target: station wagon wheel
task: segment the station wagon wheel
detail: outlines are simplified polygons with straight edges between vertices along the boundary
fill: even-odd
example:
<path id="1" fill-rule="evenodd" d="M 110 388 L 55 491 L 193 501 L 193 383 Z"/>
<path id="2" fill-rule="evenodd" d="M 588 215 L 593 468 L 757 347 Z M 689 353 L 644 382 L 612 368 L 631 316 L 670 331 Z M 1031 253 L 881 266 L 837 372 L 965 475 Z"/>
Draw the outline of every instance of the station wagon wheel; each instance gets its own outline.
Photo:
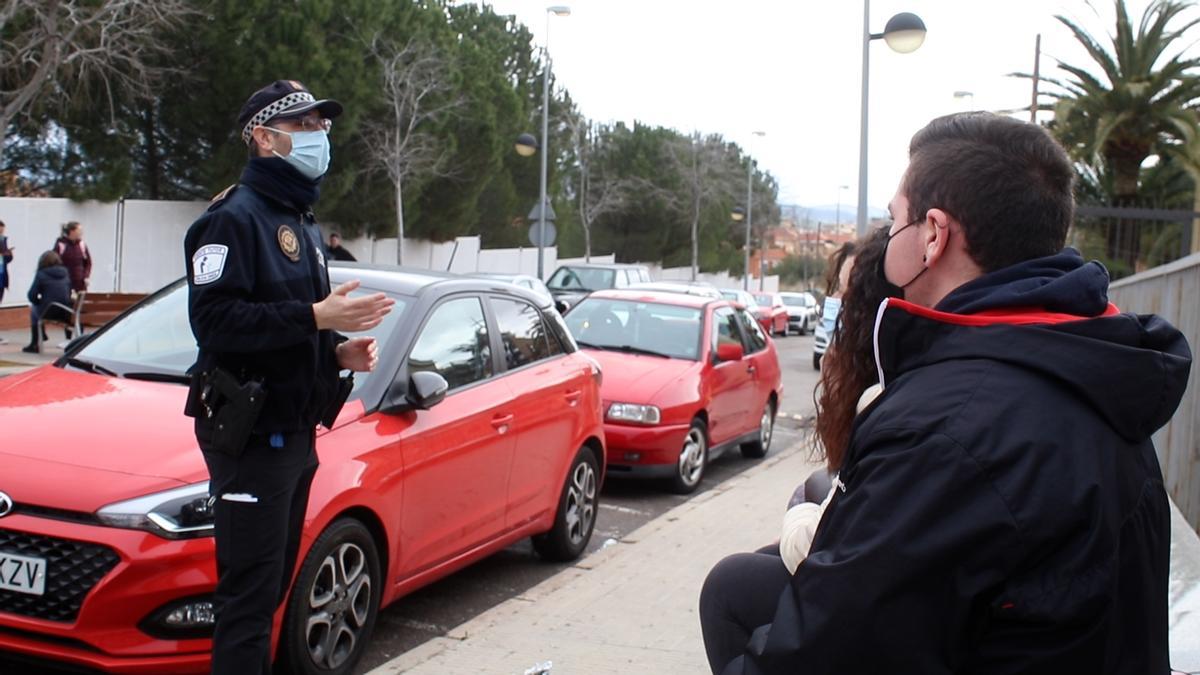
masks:
<path id="1" fill-rule="evenodd" d="M 708 451 L 706 427 L 702 420 L 694 419 L 686 436 L 677 461 L 675 474 L 672 479 L 671 489 L 678 494 L 688 494 L 696 490 L 701 482 L 706 468 L 708 457 Z"/>
<path id="2" fill-rule="evenodd" d="M 350 675 L 364 653 L 378 614 L 382 585 L 377 549 L 370 533 L 360 521 L 347 518 L 335 522 L 319 536 L 306 557 L 289 598 L 281 641 L 279 657 L 286 672 L 310 675 L 323 674 Z"/>
<path id="3" fill-rule="evenodd" d="M 562 562 L 574 560 L 584 551 L 593 532 L 599 503 L 599 474 L 596 456 L 588 446 L 579 449 L 568 472 L 559 501 L 554 523 L 550 531 L 533 537 L 532 541 L 535 551 L 544 559 Z"/>
<path id="4" fill-rule="evenodd" d="M 760 417 L 760 421 L 758 437 L 754 441 L 741 445 L 742 457 L 754 459 L 764 457 L 768 452 L 773 435 L 775 416 L 774 404 L 769 398 Z"/>

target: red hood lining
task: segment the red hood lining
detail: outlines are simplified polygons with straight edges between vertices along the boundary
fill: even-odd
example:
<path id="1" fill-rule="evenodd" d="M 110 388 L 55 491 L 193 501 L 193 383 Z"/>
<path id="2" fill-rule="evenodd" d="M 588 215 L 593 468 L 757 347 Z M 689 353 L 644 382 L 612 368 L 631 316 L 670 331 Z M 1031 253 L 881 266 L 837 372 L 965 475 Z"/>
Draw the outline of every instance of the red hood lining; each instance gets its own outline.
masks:
<path id="1" fill-rule="evenodd" d="M 1090 319 L 1098 317 L 1082 316 L 1063 313 L 1050 312 L 1038 307 L 1015 307 L 987 310 L 967 315 L 938 311 L 896 298 L 887 298 L 886 302 L 888 307 L 895 307 L 914 315 L 945 323 L 964 326 L 1019 325 L 1051 325 Z M 1121 312 L 1113 303 L 1108 303 L 1107 308 L 1099 317 L 1114 316 Z"/>

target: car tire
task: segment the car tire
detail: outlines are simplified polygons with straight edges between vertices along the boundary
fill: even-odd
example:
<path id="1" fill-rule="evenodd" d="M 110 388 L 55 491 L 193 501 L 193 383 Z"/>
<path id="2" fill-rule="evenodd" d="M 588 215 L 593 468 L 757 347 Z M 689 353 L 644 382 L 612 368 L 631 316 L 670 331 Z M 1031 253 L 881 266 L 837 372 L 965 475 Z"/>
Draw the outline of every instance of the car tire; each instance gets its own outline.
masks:
<path id="1" fill-rule="evenodd" d="M 599 505 L 599 484 L 600 476 L 596 456 L 589 447 L 582 447 L 578 451 L 565 479 L 554 522 L 551 530 L 531 538 L 534 549 L 542 559 L 558 562 L 565 562 L 577 559 L 585 549 L 593 533 Z"/>
<path id="2" fill-rule="evenodd" d="M 701 419 L 694 419 L 690 426 L 678 459 L 675 466 L 675 471 L 671 481 L 671 490 L 677 494 L 689 494 L 695 491 L 701 483 L 707 466 L 708 456 L 708 444 L 706 424 Z"/>
<path id="3" fill-rule="evenodd" d="M 361 522 L 352 518 L 344 518 L 333 522 L 315 541 L 305 558 L 288 601 L 279 647 L 279 664 L 284 672 L 300 675 L 350 675 L 365 652 L 378 615 L 383 583 L 377 547 L 371 534 Z"/>
<path id="4" fill-rule="evenodd" d="M 760 418 L 759 435 L 756 440 L 741 445 L 741 451 L 744 458 L 751 459 L 758 459 L 767 455 L 773 436 L 773 430 L 776 412 L 773 401 L 768 399 Z"/>
<path id="5" fill-rule="evenodd" d="M 812 357 L 812 361 L 813 369 L 819 371 L 821 370 L 821 363 L 822 355 L 814 352 Z"/>

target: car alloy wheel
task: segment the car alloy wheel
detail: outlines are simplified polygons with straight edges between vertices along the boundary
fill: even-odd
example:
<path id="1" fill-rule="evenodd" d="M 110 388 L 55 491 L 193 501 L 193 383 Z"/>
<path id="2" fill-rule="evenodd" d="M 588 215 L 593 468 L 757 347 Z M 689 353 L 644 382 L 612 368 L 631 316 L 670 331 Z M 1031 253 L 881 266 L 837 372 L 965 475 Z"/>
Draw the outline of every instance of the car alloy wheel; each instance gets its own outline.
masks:
<path id="1" fill-rule="evenodd" d="M 768 400 L 764 407 L 760 420 L 759 434 L 756 440 L 742 445 L 741 449 L 744 457 L 749 458 L 760 458 L 765 456 L 768 452 L 773 435 L 773 429 L 775 417 L 774 403 Z"/>
<path id="2" fill-rule="evenodd" d="M 706 429 L 702 421 L 698 420 L 693 420 L 678 457 L 677 465 L 672 487 L 676 493 L 685 494 L 692 492 L 699 486 L 706 468 L 708 453 Z"/>
<path id="3" fill-rule="evenodd" d="M 289 601 L 280 654 L 288 673 L 332 673 L 343 675 L 351 673 L 364 652 L 378 613 L 382 581 L 376 546 L 368 530 L 358 520 L 342 519 L 334 523 L 321 534 L 306 557 Z"/>
<path id="4" fill-rule="evenodd" d="M 553 526 L 550 531 L 532 538 L 535 550 L 543 558 L 556 561 L 568 561 L 576 559 L 586 547 L 593 532 L 598 508 L 599 474 L 596 456 L 589 447 L 583 447 L 578 451 L 567 475 Z"/>

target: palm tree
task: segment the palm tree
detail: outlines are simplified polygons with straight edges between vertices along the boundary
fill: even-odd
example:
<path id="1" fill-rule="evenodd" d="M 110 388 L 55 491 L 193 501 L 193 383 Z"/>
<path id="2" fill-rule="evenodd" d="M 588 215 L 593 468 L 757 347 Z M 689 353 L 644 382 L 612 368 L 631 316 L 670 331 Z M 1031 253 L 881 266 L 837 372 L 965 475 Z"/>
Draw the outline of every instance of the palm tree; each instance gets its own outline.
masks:
<path id="1" fill-rule="evenodd" d="M 1087 51 L 1102 77 L 1095 76 L 1088 69 L 1060 62 L 1058 67 L 1070 76 L 1061 80 L 1046 78 L 1061 90 L 1047 94 L 1056 100 L 1051 130 L 1077 160 L 1095 167 L 1103 166 L 1112 176 L 1112 204 L 1119 206 L 1136 203 L 1141 165 L 1166 140 L 1185 141 L 1200 133 L 1200 126 L 1190 106 L 1200 97 L 1200 80 L 1193 72 L 1200 59 L 1185 57 L 1177 39 L 1200 21 L 1196 17 L 1173 29 L 1169 26 L 1190 5 L 1176 0 L 1155 0 L 1145 11 L 1135 33 L 1123 0 L 1115 0 L 1117 18 L 1115 35 L 1106 36 L 1112 43 L 1107 47 L 1073 21 L 1061 15 L 1054 17 L 1069 29 Z M 1132 226 L 1115 228 L 1107 243 L 1108 257 L 1135 265 L 1140 249 L 1138 229 Z M 1165 54 L 1173 46 L 1179 46 L 1180 53 L 1165 59 Z"/>

